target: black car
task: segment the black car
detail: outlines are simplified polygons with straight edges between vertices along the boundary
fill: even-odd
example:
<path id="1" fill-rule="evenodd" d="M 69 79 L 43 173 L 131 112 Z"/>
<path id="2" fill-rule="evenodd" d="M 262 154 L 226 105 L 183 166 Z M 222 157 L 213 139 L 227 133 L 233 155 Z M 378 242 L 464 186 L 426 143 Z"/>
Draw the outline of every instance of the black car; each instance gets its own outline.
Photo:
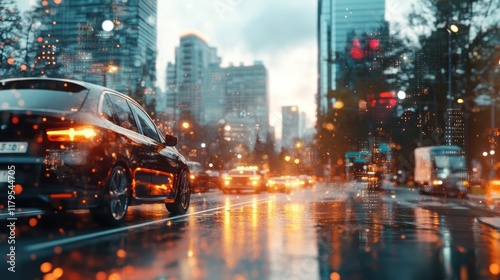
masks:
<path id="1" fill-rule="evenodd" d="M 169 211 L 175 214 L 183 214 L 187 211 L 190 201 L 189 169 L 184 158 L 175 147 L 178 138 L 170 135 L 162 135 L 156 125 L 137 102 L 125 95 L 110 89 L 89 83 L 71 80 L 43 78 L 0 79 L 0 201 L 8 211 L 24 206 L 33 206 L 59 210 L 68 209 L 89 209 L 95 220 L 103 224 L 118 225 L 123 219 L 130 205 L 146 203 L 164 203 Z"/>

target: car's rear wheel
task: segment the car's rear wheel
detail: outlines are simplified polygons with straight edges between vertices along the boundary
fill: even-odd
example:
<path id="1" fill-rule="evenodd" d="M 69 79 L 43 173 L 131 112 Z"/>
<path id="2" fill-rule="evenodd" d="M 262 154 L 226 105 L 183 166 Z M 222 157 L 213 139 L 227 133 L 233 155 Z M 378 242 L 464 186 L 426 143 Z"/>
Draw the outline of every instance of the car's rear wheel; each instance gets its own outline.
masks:
<path id="1" fill-rule="evenodd" d="M 177 192 L 174 203 L 169 203 L 165 204 L 168 211 L 174 214 L 184 214 L 186 213 L 190 203 L 190 185 L 187 171 L 182 171 L 182 173 L 180 174 L 177 186 Z"/>
<path id="2" fill-rule="evenodd" d="M 130 183 L 124 168 L 120 166 L 115 166 L 112 171 L 107 183 L 105 191 L 104 191 L 101 203 L 97 208 L 92 208 L 90 212 L 96 221 L 101 224 L 115 226 L 120 225 L 126 214 L 129 204 L 129 197 Z"/>

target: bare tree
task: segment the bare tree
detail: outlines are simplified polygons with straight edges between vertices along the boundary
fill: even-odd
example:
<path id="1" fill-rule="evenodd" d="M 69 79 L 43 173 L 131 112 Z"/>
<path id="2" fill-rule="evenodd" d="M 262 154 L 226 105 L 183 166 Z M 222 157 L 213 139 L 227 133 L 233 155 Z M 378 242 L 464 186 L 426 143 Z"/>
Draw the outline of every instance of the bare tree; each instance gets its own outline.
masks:
<path id="1" fill-rule="evenodd" d="M 13 77 L 21 75 L 21 67 L 23 59 L 20 49 L 21 47 L 19 34 L 22 34 L 21 16 L 16 4 L 15 4 L 13 0 L 0 0 L 0 77 Z"/>

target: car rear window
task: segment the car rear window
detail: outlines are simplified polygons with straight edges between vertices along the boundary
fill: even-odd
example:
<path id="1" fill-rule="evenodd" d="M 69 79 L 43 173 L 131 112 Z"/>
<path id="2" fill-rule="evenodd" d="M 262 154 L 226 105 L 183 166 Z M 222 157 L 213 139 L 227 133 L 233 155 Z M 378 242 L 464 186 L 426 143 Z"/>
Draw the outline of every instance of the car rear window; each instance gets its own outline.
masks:
<path id="1" fill-rule="evenodd" d="M 60 81 L 29 80 L 25 81 L 16 81 L 0 83 L 0 110 L 44 110 L 70 112 L 75 112 L 79 110 L 87 97 L 88 89 L 77 84 Z"/>
<path id="2" fill-rule="evenodd" d="M 229 175 L 254 175 L 254 172 L 252 171 L 235 170 L 234 170 L 228 172 Z"/>
<path id="3" fill-rule="evenodd" d="M 198 163 L 193 163 L 189 162 L 187 163 L 191 172 L 201 172 L 203 171 L 203 167 Z"/>

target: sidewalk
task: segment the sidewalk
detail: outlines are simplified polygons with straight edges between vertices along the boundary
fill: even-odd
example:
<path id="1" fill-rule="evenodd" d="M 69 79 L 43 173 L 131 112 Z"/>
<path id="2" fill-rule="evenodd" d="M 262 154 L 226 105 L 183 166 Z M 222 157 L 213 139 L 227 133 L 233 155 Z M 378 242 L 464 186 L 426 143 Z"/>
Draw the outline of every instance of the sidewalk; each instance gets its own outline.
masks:
<path id="1" fill-rule="evenodd" d="M 497 209 L 495 210 L 500 211 L 500 206 L 500 202 L 496 202 L 498 205 L 494 205 L 495 203 L 491 201 L 491 195 L 490 197 L 490 201 L 488 201 L 488 196 L 487 196 L 485 188 L 477 187 L 472 187 L 470 194 L 469 192 L 465 198 L 465 202 L 466 201 L 474 206 L 478 206 L 490 209 L 490 210 Z M 498 212 L 499 216 L 491 217 L 477 217 L 476 219 L 478 222 L 488 226 L 496 230 L 500 231 L 500 216 L 500 212 Z M 413 188 L 409 186 L 394 186 L 390 184 L 383 185 L 383 189 L 389 190 L 398 188 L 402 187 Z"/>

